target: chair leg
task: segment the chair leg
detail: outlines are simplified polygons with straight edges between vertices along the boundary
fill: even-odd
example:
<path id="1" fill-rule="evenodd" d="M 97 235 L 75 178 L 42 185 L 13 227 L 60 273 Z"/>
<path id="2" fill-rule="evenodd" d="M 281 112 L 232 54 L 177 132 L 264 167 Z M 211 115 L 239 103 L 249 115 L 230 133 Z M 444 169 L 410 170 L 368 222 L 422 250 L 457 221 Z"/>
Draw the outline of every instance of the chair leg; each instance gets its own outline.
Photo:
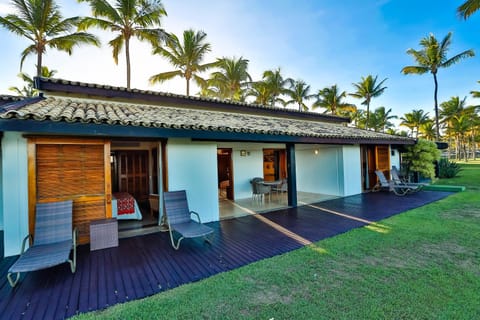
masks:
<path id="1" fill-rule="evenodd" d="M 180 246 L 180 242 L 185 238 L 182 236 L 178 239 L 176 245 L 175 242 L 172 230 L 170 227 L 169 230 L 171 242 L 172 245 L 175 250 L 178 250 Z"/>
<path id="2" fill-rule="evenodd" d="M 18 282 L 20 278 L 20 273 L 18 273 L 20 272 L 16 273 L 16 278 L 14 281 L 12 278 L 12 273 L 8 273 L 7 276 L 7 280 L 8 278 L 9 283 L 12 288 L 15 287 Z"/>

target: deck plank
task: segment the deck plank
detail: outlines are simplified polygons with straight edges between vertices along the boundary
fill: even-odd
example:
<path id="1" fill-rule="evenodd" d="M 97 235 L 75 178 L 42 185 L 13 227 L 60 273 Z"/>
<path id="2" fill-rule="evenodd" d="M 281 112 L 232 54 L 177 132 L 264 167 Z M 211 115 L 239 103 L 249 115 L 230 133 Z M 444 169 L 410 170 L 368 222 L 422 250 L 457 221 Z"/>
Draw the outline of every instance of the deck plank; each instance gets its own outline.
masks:
<path id="1" fill-rule="evenodd" d="M 6 280 L 7 270 L 17 257 L 9 257 L 0 259 L 0 316 L 7 319 L 64 319 L 76 314 L 105 308 L 114 304 L 141 298 L 248 264 L 302 247 L 306 243 L 324 239 L 390 216 L 443 198 L 451 194 L 446 192 L 424 191 L 403 197 L 397 197 L 388 193 L 371 193 L 336 199 L 310 205 L 264 213 L 259 216 L 248 216 L 209 223 L 216 233 L 212 245 L 205 244 L 201 239 L 183 240 L 180 250 L 176 251 L 171 247 L 168 233 L 158 233 L 130 238 L 120 239 L 119 246 L 90 252 L 88 245 L 78 247 L 76 274 L 72 274 L 67 264 L 44 270 L 23 274 L 18 286 L 12 290 Z"/>

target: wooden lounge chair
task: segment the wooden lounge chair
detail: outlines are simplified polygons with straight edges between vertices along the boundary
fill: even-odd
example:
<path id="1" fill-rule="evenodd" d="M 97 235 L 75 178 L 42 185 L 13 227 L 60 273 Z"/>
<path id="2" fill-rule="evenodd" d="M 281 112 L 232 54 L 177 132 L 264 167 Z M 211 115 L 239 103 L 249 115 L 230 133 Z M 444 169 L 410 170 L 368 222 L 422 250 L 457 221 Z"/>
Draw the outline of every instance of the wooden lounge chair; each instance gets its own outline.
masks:
<path id="1" fill-rule="evenodd" d="M 58 202 L 40 203 L 36 204 L 35 232 L 34 236 L 29 235 L 24 238 L 22 245 L 21 254 L 19 258 L 8 270 L 7 279 L 13 288 L 18 282 L 20 277 L 20 273 L 38 270 L 55 266 L 66 262 L 70 263 L 71 272 L 74 273 L 76 269 L 76 255 L 77 233 L 76 229 L 72 230 L 72 200 Z M 30 246 L 25 252 L 26 241 L 30 239 Z M 72 259 L 68 258 L 73 247 L 73 252 Z M 16 273 L 16 278 L 11 277 Z"/>
<path id="2" fill-rule="evenodd" d="M 185 238 L 192 238 L 203 237 L 206 242 L 211 243 L 213 236 L 213 229 L 201 223 L 200 217 L 198 213 L 189 210 L 185 189 L 180 191 L 164 192 L 164 204 L 169 230 L 171 242 L 174 249 L 178 250 L 180 246 L 180 242 Z M 174 231 L 180 234 L 180 238 L 176 241 L 173 235 Z M 198 222 L 191 219 L 191 214 L 196 215 Z"/>
<path id="3" fill-rule="evenodd" d="M 416 186 L 410 186 L 403 184 L 398 184 L 396 183 L 392 180 L 388 181 L 382 171 L 376 170 L 375 172 L 377 176 L 378 180 L 377 184 L 374 186 L 373 191 L 378 191 L 382 189 L 388 189 L 389 191 L 393 191 L 396 195 L 401 196 L 417 191 L 417 189 L 420 187 Z"/>

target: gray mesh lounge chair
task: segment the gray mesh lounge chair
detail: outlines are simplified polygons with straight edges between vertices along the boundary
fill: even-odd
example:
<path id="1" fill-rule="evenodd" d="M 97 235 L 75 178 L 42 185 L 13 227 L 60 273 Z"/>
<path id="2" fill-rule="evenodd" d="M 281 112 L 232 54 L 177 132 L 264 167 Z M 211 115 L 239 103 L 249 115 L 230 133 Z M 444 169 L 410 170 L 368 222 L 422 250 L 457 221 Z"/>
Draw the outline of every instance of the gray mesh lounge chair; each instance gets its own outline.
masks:
<path id="1" fill-rule="evenodd" d="M 206 242 L 211 243 L 213 236 L 213 229 L 201 223 L 201 221 L 198 213 L 189 210 L 186 194 L 185 190 L 178 191 L 164 192 L 164 203 L 170 235 L 171 243 L 174 249 L 178 250 L 180 246 L 180 242 L 185 238 L 192 238 L 203 237 Z M 173 235 L 174 231 L 180 234 L 180 238 L 176 241 Z M 198 222 L 191 219 L 192 214 L 196 215 Z"/>
<path id="2" fill-rule="evenodd" d="M 401 196 L 417 191 L 417 189 L 420 187 L 416 186 L 410 186 L 403 184 L 397 184 L 392 180 L 388 181 L 382 171 L 376 170 L 375 172 L 379 180 L 377 184 L 373 189 L 373 191 L 377 191 L 383 189 L 388 189 L 389 191 L 393 191 L 396 195 Z"/>
<path id="3" fill-rule="evenodd" d="M 398 169 L 395 167 L 397 166 L 392 166 L 391 172 L 392 178 L 395 184 L 400 185 L 404 185 L 412 187 L 415 187 L 411 190 L 415 191 L 419 191 L 427 184 L 423 183 L 414 183 L 406 181 L 400 178 L 400 175 Z"/>
<path id="4" fill-rule="evenodd" d="M 72 230 L 72 200 L 67 201 L 44 203 L 38 203 L 36 206 L 35 231 L 34 239 L 31 234 L 24 238 L 22 245 L 21 254 L 18 260 L 12 265 L 8 271 L 7 278 L 13 288 L 18 282 L 20 277 L 20 273 L 38 270 L 55 266 L 69 261 L 72 273 L 74 273 L 76 268 L 76 246 L 77 230 Z M 30 247 L 25 251 L 26 240 L 30 240 Z M 73 247 L 73 254 L 71 260 L 68 258 Z M 11 277 L 16 273 L 16 278 Z"/>

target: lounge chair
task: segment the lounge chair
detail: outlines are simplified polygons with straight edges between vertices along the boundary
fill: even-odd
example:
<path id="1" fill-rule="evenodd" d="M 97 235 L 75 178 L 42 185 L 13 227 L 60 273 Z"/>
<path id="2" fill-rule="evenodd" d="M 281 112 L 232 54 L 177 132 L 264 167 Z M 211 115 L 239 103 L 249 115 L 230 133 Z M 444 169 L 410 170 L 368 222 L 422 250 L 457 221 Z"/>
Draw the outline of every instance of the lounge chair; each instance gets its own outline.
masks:
<path id="1" fill-rule="evenodd" d="M 423 183 L 415 183 L 409 182 L 405 180 L 400 178 L 400 175 L 398 169 L 395 167 L 397 166 L 392 166 L 391 172 L 392 180 L 398 185 L 404 185 L 408 186 L 413 187 L 413 191 L 419 191 L 427 184 Z"/>
<path id="2" fill-rule="evenodd" d="M 8 269 L 7 279 L 13 288 L 18 282 L 20 278 L 20 273 L 39 270 L 55 266 L 66 262 L 70 263 L 71 272 L 74 273 L 76 269 L 76 257 L 77 231 L 75 228 L 72 233 L 72 200 L 58 202 L 40 203 L 36 204 L 35 232 L 34 236 L 29 235 L 24 238 L 19 259 Z M 26 241 L 30 240 L 30 246 L 25 252 Z M 72 259 L 69 258 L 71 249 L 73 249 Z M 16 273 L 16 278 L 11 277 Z"/>
<path id="3" fill-rule="evenodd" d="M 382 189 L 388 189 L 389 191 L 393 191 L 396 195 L 401 196 L 405 195 L 408 193 L 416 192 L 420 187 L 418 186 L 411 186 L 404 184 L 400 184 L 394 183 L 396 182 L 392 180 L 388 181 L 382 171 L 376 170 L 375 172 L 377 176 L 378 180 L 377 184 L 374 186 L 373 191 L 378 191 Z"/>
<path id="4" fill-rule="evenodd" d="M 198 213 L 189 210 L 186 194 L 185 190 L 178 191 L 164 192 L 164 204 L 169 230 L 171 242 L 174 249 L 178 250 L 180 246 L 180 242 L 185 238 L 192 238 L 203 237 L 206 242 L 211 243 L 213 236 L 213 229 L 201 223 L 200 217 Z M 174 235 L 174 231 L 180 234 L 180 239 L 175 240 Z M 198 222 L 191 219 L 192 214 L 196 215 Z"/>

